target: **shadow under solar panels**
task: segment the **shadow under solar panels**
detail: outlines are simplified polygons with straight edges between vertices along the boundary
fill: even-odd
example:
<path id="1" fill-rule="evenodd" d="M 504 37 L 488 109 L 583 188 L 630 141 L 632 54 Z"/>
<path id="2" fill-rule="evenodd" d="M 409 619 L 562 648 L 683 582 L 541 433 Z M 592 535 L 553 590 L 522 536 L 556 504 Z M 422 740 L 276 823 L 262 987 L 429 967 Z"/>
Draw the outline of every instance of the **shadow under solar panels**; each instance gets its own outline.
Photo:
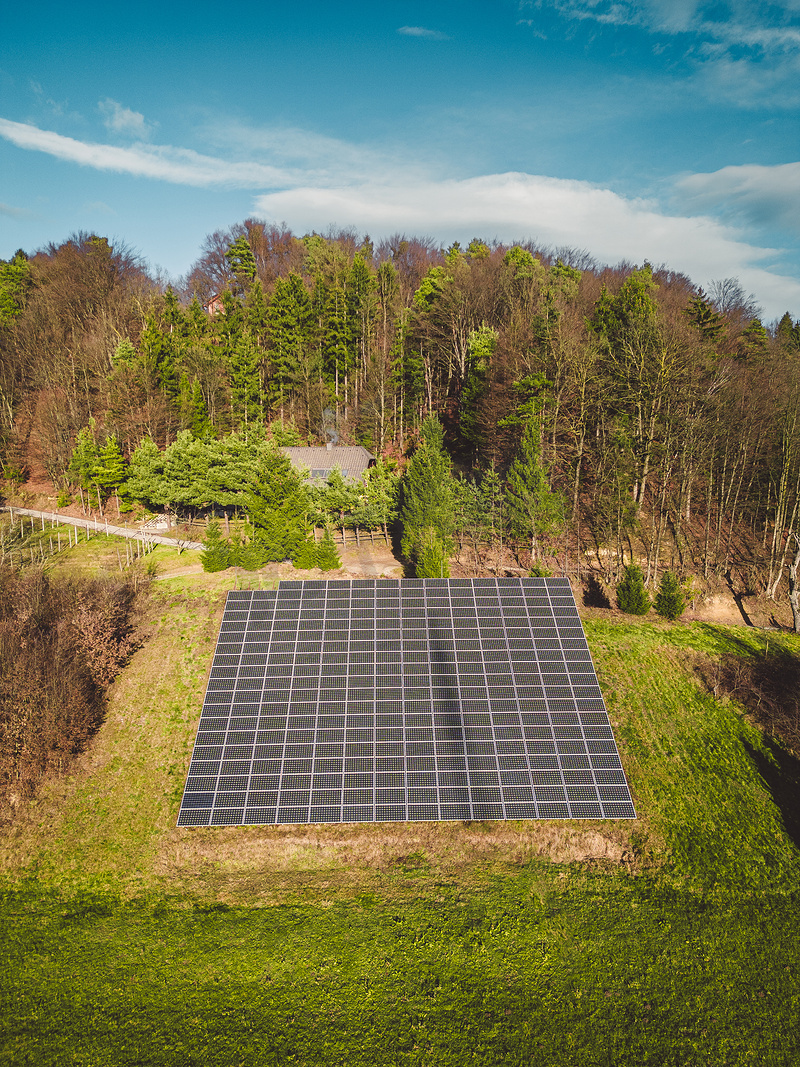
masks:
<path id="1" fill-rule="evenodd" d="M 635 818 L 635 811 L 567 578 L 483 578 L 282 582 L 277 591 L 235 591 L 228 595 L 178 819 L 179 826 L 505 819 Z"/>

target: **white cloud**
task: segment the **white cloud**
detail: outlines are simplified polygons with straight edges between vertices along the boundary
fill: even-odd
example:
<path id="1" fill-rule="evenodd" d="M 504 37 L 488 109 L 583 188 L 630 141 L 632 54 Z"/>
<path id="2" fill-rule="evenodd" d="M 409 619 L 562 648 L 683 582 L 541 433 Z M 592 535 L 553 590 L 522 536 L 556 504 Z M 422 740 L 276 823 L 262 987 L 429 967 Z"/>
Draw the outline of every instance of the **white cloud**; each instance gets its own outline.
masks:
<path id="1" fill-rule="evenodd" d="M 142 140 L 147 139 L 152 131 L 153 125 L 146 122 L 142 114 L 127 108 L 110 98 L 106 98 L 98 103 L 98 108 L 103 116 L 104 124 L 109 131 L 116 133 L 126 134 Z"/>
<path id="2" fill-rule="evenodd" d="M 623 198 L 612 191 L 581 182 L 509 172 L 466 179 L 382 185 L 370 184 L 322 188 L 307 186 L 257 196 L 257 212 L 272 220 L 283 220 L 297 229 L 322 229 L 330 224 L 351 225 L 377 236 L 397 231 L 429 235 L 444 243 L 479 236 L 507 241 L 532 238 L 542 245 L 583 247 L 603 262 L 632 261 L 662 263 L 686 274 L 699 284 L 707 285 L 712 278 L 735 276 L 766 306 L 768 319 L 790 308 L 800 315 L 800 280 L 782 275 L 763 265 L 776 257 L 775 250 L 755 247 L 743 240 L 739 232 L 711 218 L 664 214 L 655 201 Z"/>
<path id="3" fill-rule="evenodd" d="M 172 147 L 137 144 L 126 148 L 80 141 L 26 124 L 0 119 L 0 136 L 22 148 L 43 152 L 57 158 L 102 170 L 123 173 L 197 187 L 257 188 L 283 186 L 297 177 L 285 170 L 256 162 L 232 162 L 202 155 L 191 150 Z"/>
<path id="4" fill-rule="evenodd" d="M 800 237 L 800 161 L 773 166 L 755 165 L 729 166 L 711 173 L 698 173 L 685 176 L 676 183 L 676 190 L 686 205 L 693 210 L 721 210 L 726 217 L 739 217 L 748 222 L 763 226 L 780 227 Z"/>
<path id="5" fill-rule="evenodd" d="M 543 245 L 585 247 L 600 261 L 613 263 L 623 259 L 667 264 L 706 287 L 712 278 L 736 276 L 766 306 L 768 319 L 789 311 L 800 316 L 800 280 L 782 275 L 775 266 L 781 251 L 749 244 L 741 231 L 703 213 L 728 198 L 743 216 L 749 211 L 754 221 L 789 211 L 800 163 L 778 168 L 727 168 L 714 174 L 682 177 L 677 189 L 692 215 L 665 212 L 656 200 L 625 197 L 586 182 L 517 173 L 493 174 L 461 179 L 436 177 L 419 165 L 411 167 L 387 155 L 298 130 L 255 130 L 230 127 L 229 138 L 243 154 L 249 148 L 286 165 L 218 158 L 175 147 L 140 144 L 124 147 L 86 143 L 29 125 L 0 119 L 0 136 L 19 146 L 84 166 L 195 187 L 255 190 L 255 212 L 275 221 L 285 221 L 296 230 L 325 229 L 331 224 L 350 225 L 378 236 L 400 231 L 432 236 L 444 243 L 479 236 L 507 241 L 531 238 Z"/>
<path id="6" fill-rule="evenodd" d="M 429 29 L 424 27 L 412 26 L 405 26 L 398 28 L 397 32 L 402 35 L 420 38 L 424 38 L 438 40 L 450 40 L 447 35 L 439 31 Z"/>

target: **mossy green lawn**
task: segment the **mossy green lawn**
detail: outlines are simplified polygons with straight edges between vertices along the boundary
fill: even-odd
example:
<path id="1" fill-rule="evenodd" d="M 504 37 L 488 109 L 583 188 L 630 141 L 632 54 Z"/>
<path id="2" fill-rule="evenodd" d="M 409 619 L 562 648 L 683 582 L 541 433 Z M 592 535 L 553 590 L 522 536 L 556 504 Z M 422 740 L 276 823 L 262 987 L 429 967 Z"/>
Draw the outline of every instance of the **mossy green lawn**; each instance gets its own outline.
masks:
<path id="1" fill-rule="evenodd" d="M 0 1063 L 93 1065 L 289 1064 L 438 1065 L 556 1064 L 583 1065 L 795 1064 L 800 1055 L 797 896 L 703 896 L 653 884 L 649 879 L 573 876 L 543 892 L 541 871 L 522 871 L 479 895 L 450 892 L 398 906 L 372 900 L 341 902 L 329 908 L 293 905 L 264 908 L 179 907 L 84 894 L 70 900 L 22 891 L 6 896 L 1 975 L 5 1007 Z"/>
<path id="2" fill-rule="evenodd" d="M 177 829 L 174 823 L 222 601 L 215 575 L 156 582 L 149 639 L 114 688 L 107 721 L 75 776 L 51 787 L 3 837 L 1 1064 L 664 1064 L 795 1064 L 800 1058 L 800 851 L 797 846 L 798 762 L 746 720 L 737 705 L 713 696 L 714 659 L 724 652 L 759 657 L 769 648 L 800 656 L 797 638 L 730 628 L 591 618 L 585 625 L 639 813 L 637 821 L 548 824 L 446 824 L 406 827 Z"/>

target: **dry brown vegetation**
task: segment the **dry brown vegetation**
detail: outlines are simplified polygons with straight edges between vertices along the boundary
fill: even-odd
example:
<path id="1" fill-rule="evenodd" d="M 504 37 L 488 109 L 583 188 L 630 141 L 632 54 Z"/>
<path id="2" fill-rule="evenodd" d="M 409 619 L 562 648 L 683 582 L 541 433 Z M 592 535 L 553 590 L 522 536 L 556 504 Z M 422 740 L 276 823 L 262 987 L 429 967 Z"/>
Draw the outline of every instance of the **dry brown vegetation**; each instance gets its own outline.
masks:
<path id="1" fill-rule="evenodd" d="M 45 774 L 61 771 L 85 746 L 104 718 L 106 689 L 135 647 L 131 618 L 135 593 L 130 583 L 93 580 L 56 582 L 40 569 L 30 569 L 23 574 L 7 566 L 0 569 L 0 804 L 8 813 L 25 797 L 31 795 Z"/>

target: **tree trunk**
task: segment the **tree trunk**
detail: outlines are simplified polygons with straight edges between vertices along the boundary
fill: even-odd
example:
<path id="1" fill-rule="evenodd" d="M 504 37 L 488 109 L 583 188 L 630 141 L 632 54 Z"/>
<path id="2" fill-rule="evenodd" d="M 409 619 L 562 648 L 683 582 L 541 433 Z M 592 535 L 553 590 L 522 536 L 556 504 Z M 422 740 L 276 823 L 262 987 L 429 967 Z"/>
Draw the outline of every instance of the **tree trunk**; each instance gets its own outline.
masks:
<path id="1" fill-rule="evenodd" d="M 800 633 L 800 590 L 798 587 L 798 571 L 800 568 L 800 535 L 793 534 L 796 544 L 796 551 L 792 561 L 789 567 L 789 599 L 792 611 L 794 629 L 795 633 Z"/>

